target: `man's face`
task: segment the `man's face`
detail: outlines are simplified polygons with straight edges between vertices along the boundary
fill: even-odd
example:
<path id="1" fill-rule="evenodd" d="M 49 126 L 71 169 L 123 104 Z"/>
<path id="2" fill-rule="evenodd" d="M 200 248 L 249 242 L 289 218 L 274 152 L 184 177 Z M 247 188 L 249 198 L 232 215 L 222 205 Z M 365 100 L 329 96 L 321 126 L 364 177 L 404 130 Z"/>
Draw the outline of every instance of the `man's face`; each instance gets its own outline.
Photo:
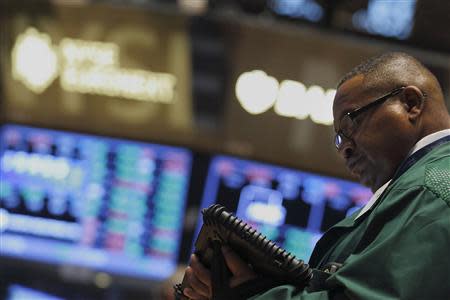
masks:
<path id="1" fill-rule="evenodd" d="M 400 94 L 393 97 L 385 102 L 375 106 L 357 116 L 354 120 L 356 127 L 349 138 L 344 138 L 342 145 L 339 150 L 339 154 L 343 157 L 350 172 L 359 179 L 361 183 L 370 187 L 374 191 L 390 179 L 401 162 L 406 156 L 412 145 L 408 132 L 408 116 L 399 99 Z M 389 90 L 369 91 L 365 90 L 363 83 L 364 75 L 357 75 L 340 86 L 336 94 L 333 106 L 334 124 L 335 132 L 339 131 L 340 121 L 345 114 L 365 105 L 377 98 L 389 92 Z"/>

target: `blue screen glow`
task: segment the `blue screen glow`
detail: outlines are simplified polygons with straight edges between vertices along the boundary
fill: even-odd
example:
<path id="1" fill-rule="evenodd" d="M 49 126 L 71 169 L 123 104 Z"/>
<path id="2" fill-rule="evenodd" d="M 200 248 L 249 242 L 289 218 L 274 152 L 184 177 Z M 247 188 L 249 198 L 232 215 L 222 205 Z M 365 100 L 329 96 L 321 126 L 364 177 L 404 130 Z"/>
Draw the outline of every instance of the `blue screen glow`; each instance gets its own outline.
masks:
<path id="1" fill-rule="evenodd" d="M 323 19 L 324 12 L 323 8 L 316 1 L 312 0 L 273 0 L 269 2 L 269 6 L 276 14 L 287 17 L 299 19 L 303 19 L 307 20 L 311 22 L 318 22 Z"/>
<path id="2" fill-rule="evenodd" d="M 48 293 L 20 285 L 15 284 L 8 287 L 8 294 L 6 300 L 65 300 L 62 298 L 58 297 L 48 294 Z"/>
<path id="3" fill-rule="evenodd" d="M 416 4 L 416 0 L 389 1 L 381 0 L 369 0 L 367 9 L 357 11 L 353 16 L 353 25 L 358 29 L 373 34 L 400 39 L 407 39 L 410 35 L 413 27 Z"/>

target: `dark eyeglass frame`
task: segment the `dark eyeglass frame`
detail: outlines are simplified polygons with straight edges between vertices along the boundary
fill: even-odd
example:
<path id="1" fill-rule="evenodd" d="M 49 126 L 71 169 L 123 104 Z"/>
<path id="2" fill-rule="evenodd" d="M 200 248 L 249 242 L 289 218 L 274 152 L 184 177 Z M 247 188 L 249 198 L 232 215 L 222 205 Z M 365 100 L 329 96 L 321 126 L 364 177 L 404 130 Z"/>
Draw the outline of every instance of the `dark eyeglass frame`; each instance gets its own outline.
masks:
<path id="1" fill-rule="evenodd" d="M 354 120 L 357 116 L 370 109 L 384 102 L 388 99 L 398 94 L 403 91 L 406 87 L 399 87 L 365 105 L 345 114 L 339 121 L 339 129 L 336 134 L 334 139 L 336 148 L 339 150 L 343 142 L 344 137 L 349 139 L 352 135 L 357 127 L 357 124 L 355 124 Z M 348 118 L 353 126 L 348 127 L 350 128 L 350 132 L 344 132 L 341 127 L 342 122 L 344 118 Z"/>

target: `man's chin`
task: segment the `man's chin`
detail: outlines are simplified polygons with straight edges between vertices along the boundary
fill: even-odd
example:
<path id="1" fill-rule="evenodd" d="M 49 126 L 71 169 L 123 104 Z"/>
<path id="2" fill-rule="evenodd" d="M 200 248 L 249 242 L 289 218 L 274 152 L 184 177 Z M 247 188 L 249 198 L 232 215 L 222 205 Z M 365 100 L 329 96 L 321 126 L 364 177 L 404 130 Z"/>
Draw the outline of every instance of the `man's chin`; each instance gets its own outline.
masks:
<path id="1" fill-rule="evenodd" d="M 351 170 L 351 175 L 361 184 L 369 188 L 374 192 L 377 189 L 375 185 L 375 181 L 373 177 L 366 173 L 358 170 Z"/>
<path id="2" fill-rule="evenodd" d="M 363 185 L 372 189 L 372 191 L 375 191 L 376 189 L 374 180 L 369 176 L 363 174 L 359 174 L 357 175 L 356 176 L 357 180 Z"/>

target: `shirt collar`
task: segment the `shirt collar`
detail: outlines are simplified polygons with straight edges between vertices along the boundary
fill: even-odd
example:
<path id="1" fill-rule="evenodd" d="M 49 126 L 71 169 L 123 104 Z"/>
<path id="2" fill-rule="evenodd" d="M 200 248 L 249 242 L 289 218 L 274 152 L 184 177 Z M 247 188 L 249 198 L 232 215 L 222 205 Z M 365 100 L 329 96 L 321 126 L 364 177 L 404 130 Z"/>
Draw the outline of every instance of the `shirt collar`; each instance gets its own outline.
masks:
<path id="1" fill-rule="evenodd" d="M 419 150 L 432 143 L 446 136 L 450 136 L 450 129 L 446 129 L 428 135 L 424 137 L 416 143 L 410 151 L 408 157 Z M 359 213 L 355 219 L 359 218 L 361 216 L 366 212 L 373 206 L 392 180 L 391 179 L 379 188 L 375 192 L 368 202 Z"/>
<path id="2" fill-rule="evenodd" d="M 410 151 L 408 155 L 409 156 L 411 155 L 422 148 L 432 143 L 437 140 L 449 135 L 450 135 L 450 129 L 445 129 L 428 135 L 424 137 L 416 143 Z"/>
<path id="3" fill-rule="evenodd" d="M 390 179 L 388 182 L 387 182 L 378 189 L 375 192 L 367 203 L 359 213 L 355 219 L 359 218 L 361 216 L 371 208 L 375 203 L 384 191 L 388 186 L 391 181 Z"/>

